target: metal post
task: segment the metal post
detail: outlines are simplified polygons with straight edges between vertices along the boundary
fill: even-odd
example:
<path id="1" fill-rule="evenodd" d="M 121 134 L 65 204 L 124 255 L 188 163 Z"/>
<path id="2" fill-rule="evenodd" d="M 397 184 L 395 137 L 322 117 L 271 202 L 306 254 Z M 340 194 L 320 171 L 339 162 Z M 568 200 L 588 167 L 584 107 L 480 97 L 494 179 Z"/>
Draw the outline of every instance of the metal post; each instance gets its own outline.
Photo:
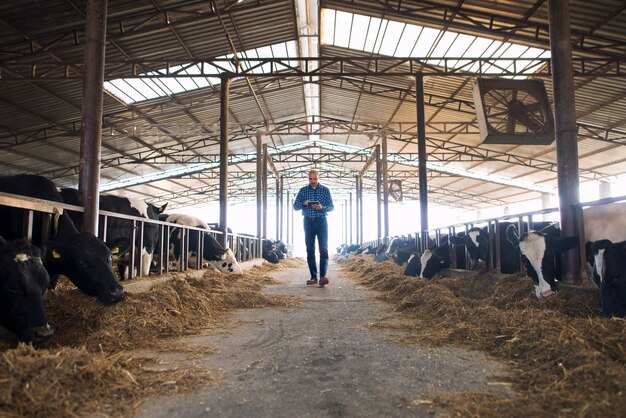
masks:
<path id="1" fill-rule="evenodd" d="M 284 213 L 284 195 L 283 197 L 284 192 L 283 187 L 284 189 L 284 177 L 282 174 L 280 177 L 280 218 L 279 239 L 283 241 L 283 229 L 284 217 L 283 219 Z"/>
<path id="2" fill-rule="evenodd" d="M 579 204 L 579 171 L 577 146 L 576 117 L 571 40 L 569 4 L 568 0 L 548 0 L 549 27 L 555 115 L 556 150 L 561 232 L 563 236 L 581 236 L 579 226 L 582 216 Z M 581 283 L 580 255 L 578 251 L 573 250 L 563 253 L 563 283 L 576 284 Z M 584 239 L 580 248 L 584 247 Z"/>
<path id="3" fill-rule="evenodd" d="M 259 258 L 261 254 L 261 245 L 263 227 L 262 223 L 263 219 L 263 171 L 262 134 L 257 130 L 256 137 L 256 159 L 257 157 L 256 166 L 257 173 L 256 184 L 256 192 L 257 214 L 257 254 Z"/>
<path id="4" fill-rule="evenodd" d="M 220 115 L 220 190 L 219 195 L 220 203 L 220 227 L 222 234 L 220 238 L 220 242 L 225 249 L 227 246 L 227 232 L 228 228 L 227 217 L 228 195 L 228 145 L 229 101 L 229 90 L 231 79 L 225 74 L 221 76 L 220 97 L 221 102 Z"/>
<path id="5" fill-rule="evenodd" d="M 349 237 L 348 244 L 352 244 L 353 243 L 352 238 L 353 240 L 353 229 L 352 231 L 353 223 L 353 207 L 352 196 L 352 192 L 349 192 L 349 217 L 348 221 L 349 229 Z"/>
<path id="6" fill-rule="evenodd" d="M 359 198 L 359 177 L 355 175 L 355 205 L 356 203 L 355 209 L 356 207 L 355 215 L 356 223 L 355 227 L 356 231 L 356 239 L 355 243 L 359 244 L 360 240 L 360 233 L 359 226 L 360 222 L 359 215 L 359 203 L 360 205 Z"/>
<path id="7" fill-rule="evenodd" d="M 280 179 L 277 175 L 275 181 L 276 190 L 275 203 L 275 219 L 276 217 L 275 224 L 276 222 L 275 229 L 275 239 L 279 241 L 280 213 L 279 207 L 280 203 Z"/>
<path id="8" fill-rule="evenodd" d="M 417 72 L 416 77 L 416 103 L 417 113 L 418 159 L 419 181 L 420 211 L 420 227 L 423 232 L 428 231 L 429 227 L 428 218 L 427 176 L 427 160 L 426 149 L 424 93 L 423 74 Z M 422 236 L 426 237 L 427 233 Z"/>
<path id="9" fill-rule="evenodd" d="M 381 171 L 380 150 L 380 146 L 378 143 L 375 147 L 376 159 L 376 196 L 377 218 L 377 242 L 379 245 L 382 236 L 381 215 L 381 198 L 380 200 L 381 192 Z"/>
<path id="10" fill-rule="evenodd" d="M 101 147 L 102 127 L 103 93 L 107 12 L 107 0 L 87 0 L 84 57 L 83 88 L 82 121 L 82 131 L 80 147 L 79 182 L 79 199 L 85 210 L 82 227 L 84 231 L 97 234 L 98 226 L 99 194 Z"/>
<path id="11" fill-rule="evenodd" d="M 286 222 L 286 229 L 285 240 L 287 244 L 291 241 L 289 241 L 290 233 L 290 213 L 289 208 L 293 207 L 290 201 L 290 192 L 288 189 L 287 193 L 286 198 L 287 203 Z"/>
<path id="12" fill-rule="evenodd" d="M 267 239 L 267 192 L 268 186 L 267 182 L 268 172 L 268 155 L 267 144 L 263 144 L 263 161 L 262 174 L 263 192 L 262 190 L 263 198 L 263 231 L 262 235 L 263 239 Z"/>
<path id="13" fill-rule="evenodd" d="M 388 156 L 387 147 L 387 137 L 386 132 L 387 131 L 383 130 L 381 139 L 382 145 L 382 171 L 383 191 L 384 231 L 384 242 L 387 243 L 389 239 L 389 220 L 388 181 L 388 169 L 387 154 Z"/>

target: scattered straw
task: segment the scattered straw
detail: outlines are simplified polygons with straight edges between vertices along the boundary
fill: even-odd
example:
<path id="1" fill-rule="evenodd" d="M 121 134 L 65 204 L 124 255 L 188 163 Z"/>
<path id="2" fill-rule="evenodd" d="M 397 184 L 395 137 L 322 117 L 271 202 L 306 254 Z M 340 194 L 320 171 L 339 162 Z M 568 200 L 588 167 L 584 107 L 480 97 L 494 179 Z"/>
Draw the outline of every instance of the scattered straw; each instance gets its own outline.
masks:
<path id="1" fill-rule="evenodd" d="M 299 302 L 296 297 L 263 294 L 261 289 L 276 282 L 262 273 L 276 269 L 262 266 L 236 275 L 207 271 L 200 277 L 180 273 L 172 275 L 172 280 L 157 285 L 145 293 L 128 293 L 124 301 L 112 306 L 103 306 L 93 298 L 83 295 L 69 282 L 61 282 L 55 291 L 47 292 L 45 296 L 46 313 L 55 330 L 53 337 L 39 345 L 37 350 L 23 344 L 11 350 L 11 341 L 4 341 L 0 348 L 0 416 L 81 416 L 99 413 L 116 416 L 128 416 L 148 395 L 164 395 L 193 390 L 212 380 L 210 372 L 204 369 L 164 370 L 153 365 L 155 358 L 134 357 L 127 353 L 137 349 L 150 349 L 158 353 L 176 352 L 188 359 L 210 354 L 215 348 L 202 346 L 182 346 L 179 337 L 196 333 L 203 328 L 227 325 L 233 309 L 275 306 L 293 306 Z"/>
<path id="2" fill-rule="evenodd" d="M 381 292 L 381 298 L 395 305 L 398 311 L 406 314 L 399 320 L 382 321 L 378 326 L 407 329 L 411 333 L 402 341 L 434 346 L 450 344 L 469 349 L 482 351 L 511 365 L 512 374 L 505 383 L 511 384 L 516 394 L 512 397 L 483 393 L 450 394 L 438 395 L 434 398 L 436 404 L 459 416 L 501 417 L 520 416 L 569 416 L 592 417 L 622 416 L 626 406 L 626 320 L 600 317 L 598 292 L 562 292 L 555 297 L 542 301 L 536 300 L 531 280 L 520 275 L 505 275 L 489 272 L 465 278 L 442 277 L 432 280 L 403 276 L 403 268 L 390 262 L 374 263 L 364 258 L 356 258 L 342 263 L 343 274 L 358 282 Z"/>

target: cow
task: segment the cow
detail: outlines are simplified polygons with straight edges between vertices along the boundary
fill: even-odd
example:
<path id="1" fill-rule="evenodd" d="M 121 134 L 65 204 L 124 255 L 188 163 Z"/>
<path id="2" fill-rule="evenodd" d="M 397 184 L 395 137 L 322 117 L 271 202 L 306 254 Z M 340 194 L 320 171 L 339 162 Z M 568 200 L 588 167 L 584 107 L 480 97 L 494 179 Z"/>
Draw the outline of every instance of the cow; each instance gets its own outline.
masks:
<path id="1" fill-rule="evenodd" d="M 219 271 L 226 273 L 241 273 L 242 270 L 236 259 L 231 249 L 222 247 L 214 236 L 207 231 L 211 230 L 207 223 L 198 218 L 189 215 L 179 214 L 161 214 L 160 219 L 166 222 L 197 228 L 205 229 L 207 233 L 202 233 L 202 259 L 207 261 L 212 267 Z M 174 228 L 170 233 L 170 243 L 173 247 L 174 256 L 180 265 L 182 246 L 182 234 L 180 228 Z M 198 246 L 199 231 L 193 230 L 189 230 L 189 238 L 188 236 L 189 247 L 188 252 L 198 254 L 199 251 Z"/>
<path id="2" fill-rule="evenodd" d="M 46 241 L 46 250 L 44 254 L 44 265 L 49 274 L 51 281 L 51 288 L 55 287 L 58 278 L 61 274 L 66 277 L 80 290 L 89 295 L 97 297 L 100 302 L 107 304 L 112 304 L 121 301 L 124 296 L 124 288 L 116 281 L 111 265 L 112 253 L 124 252 L 128 248 L 129 242 L 122 239 L 115 240 L 108 246 L 91 233 L 83 232 L 79 233 L 68 215 L 66 211 L 61 215 L 56 216 L 51 239 Z M 33 175 L 16 175 L 18 176 L 0 177 L 0 191 L 49 200 L 56 202 L 61 202 L 61 196 L 53 182 L 45 177 Z M 24 213 L 21 209 L 1 207 L 3 215 L 11 222 L 0 223 L 5 239 L 21 239 L 23 234 L 20 228 L 6 228 L 5 223 L 10 223 L 14 226 L 23 224 Z"/>
<path id="3" fill-rule="evenodd" d="M 279 251 L 276 250 L 275 245 L 273 241 L 268 239 L 263 239 L 262 244 L 262 258 L 269 262 L 273 264 L 278 264 L 280 260 Z"/>
<path id="4" fill-rule="evenodd" d="M 600 291 L 600 297 L 602 314 L 606 316 L 613 316 L 622 317 L 626 316 L 626 241 L 614 243 L 606 239 L 596 241 L 591 244 L 591 252 L 595 260 L 594 273 L 597 278 Z"/>
<path id="5" fill-rule="evenodd" d="M 489 240 L 488 233 L 486 228 L 473 227 L 466 232 L 468 233 L 460 233 L 450 238 L 450 241 L 456 246 L 465 246 L 470 262 L 470 268 L 473 270 L 484 269 L 488 260 L 489 246 Z"/>
<path id="6" fill-rule="evenodd" d="M 0 235 L 0 325 L 16 334 L 19 340 L 25 342 L 40 341 L 50 337 L 53 333 L 53 328 L 48 324 L 43 303 L 43 295 L 50 285 L 50 277 L 43 264 L 43 255 L 41 249 L 26 240 L 7 241 Z"/>
<path id="7" fill-rule="evenodd" d="M 110 194 L 101 194 L 99 200 L 99 209 L 105 211 L 138 217 L 150 220 L 158 220 L 161 213 L 165 210 L 167 203 L 159 207 L 137 198 Z M 143 228 L 143 244 L 140 250 L 137 246 L 136 251 L 141 258 L 141 268 L 140 275 L 148 276 L 153 255 L 159 236 L 159 226 L 145 221 Z M 132 241 L 133 220 L 114 217 L 108 217 L 106 224 L 106 241 L 110 243 L 122 240 Z M 74 188 L 62 188 L 61 193 L 64 203 L 79 206 L 78 190 Z M 118 273 L 121 280 L 125 280 L 128 263 L 126 259 L 118 258 Z M 82 213 L 72 213 L 73 219 L 78 225 L 82 224 Z M 100 224 L 104 224 L 104 219 L 100 218 Z"/>
<path id="8" fill-rule="evenodd" d="M 530 230 L 519 237 L 516 226 L 512 224 L 507 227 L 506 233 L 508 241 L 514 246 L 518 248 L 521 254 L 521 258 L 528 274 L 533 281 L 537 298 L 542 299 L 556 294 L 558 290 L 556 283 L 560 277 L 560 259 L 563 252 L 576 247 L 578 244 L 578 237 L 556 237 L 543 232 Z"/>
<path id="9" fill-rule="evenodd" d="M 450 252 L 449 242 L 446 242 L 434 248 L 425 250 L 422 254 L 413 253 L 409 259 L 403 275 L 412 276 L 418 276 L 422 278 L 431 279 L 440 271 L 450 266 L 449 250 Z"/>
<path id="10" fill-rule="evenodd" d="M 515 226 L 508 226 L 507 231 L 507 239 L 512 243 L 519 246 L 522 256 L 522 260 L 526 266 L 527 272 L 533 280 L 538 299 L 544 298 L 556 294 L 557 290 L 556 282 L 561 278 L 560 265 L 561 253 L 577 246 L 579 241 L 578 237 L 568 237 L 558 238 L 546 233 L 531 231 L 518 238 Z M 611 257 L 613 265 L 618 264 L 620 258 L 613 255 L 612 250 L 607 253 L 603 251 L 601 242 L 620 242 L 626 240 L 626 222 L 623 217 L 626 212 L 626 203 L 618 203 L 588 207 L 583 210 L 584 227 L 584 239 L 586 250 L 586 258 L 590 268 L 590 280 L 596 284 L 601 285 L 598 269 L 602 267 L 606 260 L 605 254 Z M 604 291 L 611 290 L 607 286 Z M 601 297 L 608 299 L 609 295 Z M 559 230 L 553 227 L 554 232 Z"/>

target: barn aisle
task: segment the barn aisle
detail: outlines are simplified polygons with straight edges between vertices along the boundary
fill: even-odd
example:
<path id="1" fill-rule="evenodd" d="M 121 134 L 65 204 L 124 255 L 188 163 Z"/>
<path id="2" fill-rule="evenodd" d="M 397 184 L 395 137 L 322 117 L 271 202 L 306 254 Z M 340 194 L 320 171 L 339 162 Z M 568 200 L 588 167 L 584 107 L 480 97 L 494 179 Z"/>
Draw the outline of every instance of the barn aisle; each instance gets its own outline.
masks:
<path id="1" fill-rule="evenodd" d="M 143 418 L 164 417 L 248 417 L 252 416 L 281 417 L 305 416 L 322 417 L 355 416 L 431 416 L 439 414 L 427 401 L 433 392 L 481 391 L 499 390 L 497 385 L 487 385 L 505 372 L 504 367 L 479 353 L 450 348 L 424 349 L 417 346 L 394 343 L 391 339 L 402 335 L 400 331 L 381 330 L 367 325 L 393 314 L 387 305 L 374 299 L 375 294 L 342 277 L 338 266 L 331 262 L 329 277 L 332 283 L 324 288 L 305 286 L 308 270 L 305 266 L 271 273 L 281 283 L 270 287 L 266 291 L 273 294 L 289 294 L 303 299 L 301 305 L 287 308 L 269 308 L 242 310 L 235 314 L 237 326 L 227 330 L 210 331 L 187 339 L 189 345 L 208 345 L 216 347 L 216 352 L 196 362 L 210 368 L 218 377 L 216 384 L 193 393 L 167 398 L 147 399 L 138 415 Z"/>

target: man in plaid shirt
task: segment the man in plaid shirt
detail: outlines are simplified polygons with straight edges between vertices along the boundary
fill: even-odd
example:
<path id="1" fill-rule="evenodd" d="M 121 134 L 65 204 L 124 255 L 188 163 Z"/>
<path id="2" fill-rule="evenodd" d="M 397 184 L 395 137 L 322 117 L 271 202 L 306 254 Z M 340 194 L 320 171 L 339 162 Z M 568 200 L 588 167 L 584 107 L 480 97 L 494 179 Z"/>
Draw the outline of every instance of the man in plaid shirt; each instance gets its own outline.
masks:
<path id="1" fill-rule="evenodd" d="M 311 170 L 308 175 L 309 181 L 309 185 L 301 188 L 295 199 L 293 206 L 294 210 L 303 210 L 305 239 L 310 277 L 307 281 L 307 285 L 314 285 L 318 283 L 315 253 L 315 239 L 317 236 L 320 256 L 320 278 L 319 285 L 323 286 L 329 283 L 329 279 L 326 277 L 328 265 L 328 234 L 327 213 L 332 211 L 334 208 L 330 191 L 327 187 L 319 184 L 319 176 L 317 170 Z"/>

